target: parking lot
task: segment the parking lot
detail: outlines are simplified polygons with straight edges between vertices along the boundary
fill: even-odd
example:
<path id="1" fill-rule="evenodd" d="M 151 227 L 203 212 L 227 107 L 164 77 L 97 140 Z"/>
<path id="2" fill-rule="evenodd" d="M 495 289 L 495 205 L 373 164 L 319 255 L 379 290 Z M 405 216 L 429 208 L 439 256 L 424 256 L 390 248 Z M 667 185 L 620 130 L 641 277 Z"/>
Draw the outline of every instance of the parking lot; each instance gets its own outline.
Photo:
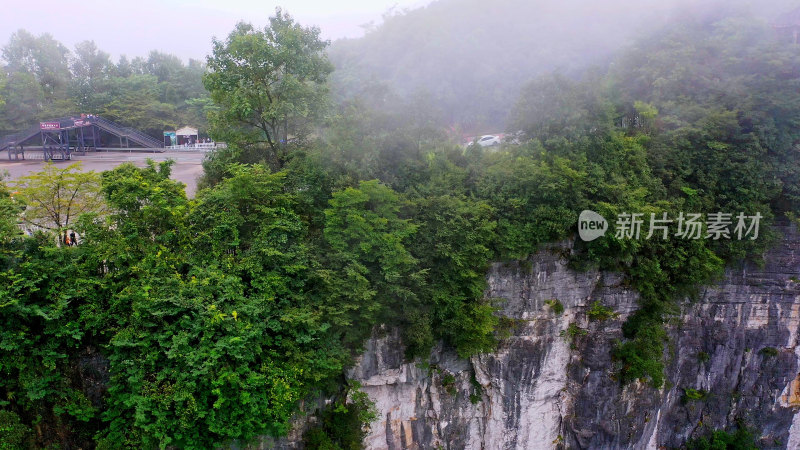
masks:
<path id="1" fill-rule="evenodd" d="M 192 152 L 167 151 L 160 153 L 110 152 L 90 153 L 84 156 L 72 155 L 72 161 L 54 161 L 54 164 L 65 166 L 80 160 L 84 171 L 95 171 L 100 172 L 111 169 L 123 163 L 130 162 L 140 167 L 144 167 L 148 158 L 158 162 L 170 159 L 176 160 L 172 170 L 172 178 L 185 184 L 188 197 L 193 196 L 196 190 L 198 178 L 202 175 L 202 162 L 205 156 L 205 152 Z M 45 163 L 41 160 L 9 161 L 4 151 L 0 156 L 0 173 L 8 172 L 10 181 L 41 170 Z"/>

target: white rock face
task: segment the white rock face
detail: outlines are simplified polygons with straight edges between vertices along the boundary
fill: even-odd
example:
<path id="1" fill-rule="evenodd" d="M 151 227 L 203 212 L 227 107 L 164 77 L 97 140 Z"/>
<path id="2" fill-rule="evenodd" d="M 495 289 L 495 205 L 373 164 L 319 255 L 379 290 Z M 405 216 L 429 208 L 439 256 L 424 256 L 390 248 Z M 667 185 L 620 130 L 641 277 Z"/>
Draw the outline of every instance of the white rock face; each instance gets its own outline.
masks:
<path id="1" fill-rule="evenodd" d="M 615 377 L 617 369 L 610 355 L 616 340 L 622 339 L 621 324 L 636 308 L 637 294 L 626 288 L 620 275 L 595 271 L 577 272 L 568 268 L 560 253 L 569 243 L 539 252 L 525 264 L 495 264 L 488 275 L 487 297 L 503 299 L 501 314 L 515 320 L 513 333 L 494 354 L 481 355 L 466 361 L 440 346 L 432 350 L 430 366 L 404 361 L 402 343 L 395 332 L 373 338 L 349 376 L 362 383 L 363 389 L 374 400 L 380 414 L 364 444 L 371 449 L 463 448 L 474 449 L 616 448 L 649 449 L 677 446 L 712 429 L 731 427 L 741 419 L 759 432 L 770 447 L 800 449 L 800 380 L 795 395 L 792 387 L 800 368 L 800 282 L 790 281 L 800 277 L 800 237 L 795 230 L 786 228 L 786 237 L 765 257 L 766 266 L 731 269 L 719 284 L 704 290 L 696 303 L 686 302 L 680 320 L 669 326 L 670 341 L 665 350 L 667 384 L 660 390 L 638 382 L 622 387 Z M 620 313 L 618 318 L 602 322 L 590 322 L 585 312 L 596 300 Z M 688 388 L 705 390 L 710 394 L 703 400 L 687 400 L 683 391 Z M 560 334 L 572 324 L 587 331 L 571 341 Z M 554 314 L 544 301 L 558 299 L 566 309 L 562 315 Z"/>

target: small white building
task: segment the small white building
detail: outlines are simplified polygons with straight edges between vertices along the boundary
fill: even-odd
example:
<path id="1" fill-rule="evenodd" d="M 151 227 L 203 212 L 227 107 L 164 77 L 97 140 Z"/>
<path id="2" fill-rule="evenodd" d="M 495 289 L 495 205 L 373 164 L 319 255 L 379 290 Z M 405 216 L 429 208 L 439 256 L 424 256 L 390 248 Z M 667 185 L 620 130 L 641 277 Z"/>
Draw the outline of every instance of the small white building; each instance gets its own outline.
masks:
<path id="1" fill-rule="evenodd" d="M 175 132 L 177 139 L 177 145 L 193 145 L 198 142 L 198 129 L 192 127 L 186 126 L 179 129 Z"/>

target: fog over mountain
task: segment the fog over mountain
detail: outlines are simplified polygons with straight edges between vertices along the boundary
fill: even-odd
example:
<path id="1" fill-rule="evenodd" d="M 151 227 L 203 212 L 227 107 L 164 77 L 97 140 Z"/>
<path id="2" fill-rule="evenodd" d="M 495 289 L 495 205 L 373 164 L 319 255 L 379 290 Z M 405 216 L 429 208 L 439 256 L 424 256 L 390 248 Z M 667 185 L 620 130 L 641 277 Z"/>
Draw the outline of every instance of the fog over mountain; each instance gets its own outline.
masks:
<path id="1" fill-rule="evenodd" d="M 392 94 L 408 99 L 418 93 L 436 107 L 442 125 L 457 126 L 468 132 L 499 131 L 505 127 L 509 109 L 513 105 L 522 86 L 537 76 L 554 71 L 569 76 L 575 76 L 595 66 L 604 67 L 612 55 L 630 46 L 635 39 L 667 25 L 689 21 L 701 21 L 728 11 L 751 14 L 768 21 L 800 4 L 789 0 L 767 2 L 745 1 L 719 2 L 618 0 L 613 2 L 584 0 L 552 1 L 501 0 L 489 2 L 478 0 L 439 0 L 426 7 L 384 15 L 384 21 L 359 39 L 341 39 L 333 42 L 328 55 L 337 68 L 332 77 L 336 93 L 341 97 L 356 96 L 371 98 Z"/>

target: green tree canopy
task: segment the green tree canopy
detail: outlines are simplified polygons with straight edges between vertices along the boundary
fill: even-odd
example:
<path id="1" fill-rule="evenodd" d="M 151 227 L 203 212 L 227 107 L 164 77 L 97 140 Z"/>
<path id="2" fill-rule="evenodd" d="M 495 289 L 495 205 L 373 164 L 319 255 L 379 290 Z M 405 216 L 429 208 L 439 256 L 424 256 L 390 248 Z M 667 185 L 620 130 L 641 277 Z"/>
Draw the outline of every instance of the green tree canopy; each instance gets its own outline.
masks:
<path id="1" fill-rule="evenodd" d="M 17 184 L 19 191 L 18 197 L 27 205 L 22 217 L 25 222 L 38 228 L 50 230 L 63 230 L 69 228 L 79 215 L 90 212 L 97 213 L 102 212 L 104 204 L 100 191 L 100 175 L 92 171 L 88 172 L 81 172 L 81 162 L 76 162 L 62 169 L 51 163 L 46 164 L 43 171 L 20 178 Z"/>
<path id="2" fill-rule="evenodd" d="M 323 52 L 329 42 L 321 40 L 319 28 L 305 28 L 298 24 L 287 14 L 277 9 L 268 26 L 260 30 L 247 23 L 239 23 L 226 40 L 214 40 L 213 53 L 208 59 L 209 72 L 203 80 L 214 101 L 221 106 L 220 111 L 212 116 L 215 135 L 229 142 L 244 145 L 264 145 L 267 152 L 266 159 L 277 166 L 281 166 L 288 139 L 305 137 L 310 122 L 320 110 L 326 95 L 326 79 L 333 69 Z"/>
<path id="3" fill-rule="evenodd" d="M 2 50 L 3 59 L 8 62 L 8 69 L 13 72 L 26 72 L 34 74 L 49 101 L 53 101 L 66 90 L 70 75 L 69 68 L 69 51 L 64 45 L 57 41 L 48 33 L 37 37 L 24 30 L 19 30 L 12 35 L 8 44 Z"/>

